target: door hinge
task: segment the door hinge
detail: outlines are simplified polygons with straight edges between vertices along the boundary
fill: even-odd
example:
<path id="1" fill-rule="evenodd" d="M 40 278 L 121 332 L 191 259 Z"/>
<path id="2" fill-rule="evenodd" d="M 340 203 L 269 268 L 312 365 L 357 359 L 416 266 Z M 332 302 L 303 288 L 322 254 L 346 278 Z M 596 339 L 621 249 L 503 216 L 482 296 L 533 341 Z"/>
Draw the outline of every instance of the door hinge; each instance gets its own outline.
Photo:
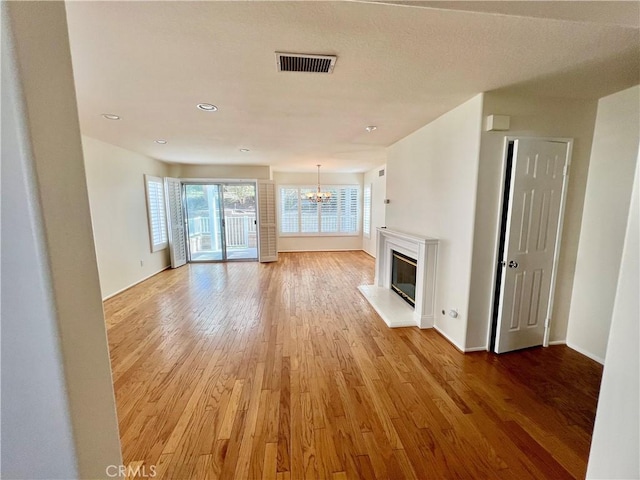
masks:
<path id="1" fill-rule="evenodd" d="M 569 170 L 569 164 L 565 164 L 563 168 L 563 176 L 568 176 Z"/>
<path id="2" fill-rule="evenodd" d="M 545 320 L 544 327 L 546 329 L 548 329 L 550 325 L 550 318 L 546 318 Z"/>

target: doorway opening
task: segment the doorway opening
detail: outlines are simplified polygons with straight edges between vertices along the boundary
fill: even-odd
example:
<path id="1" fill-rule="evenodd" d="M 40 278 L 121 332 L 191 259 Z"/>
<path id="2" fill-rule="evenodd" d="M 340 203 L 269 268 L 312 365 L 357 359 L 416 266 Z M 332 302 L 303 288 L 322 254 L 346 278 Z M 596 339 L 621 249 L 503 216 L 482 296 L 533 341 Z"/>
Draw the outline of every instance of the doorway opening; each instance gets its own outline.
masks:
<path id="1" fill-rule="evenodd" d="M 501 214 L 499 235 L 498 252 L 497 259 L 504 259 L 504 248 L 508 215 L 508 211 L 509 199 L 511 191 L 511 178 L 513 159 L 514 141 L 508 141 L 507 148 L 507 155 L 505 161 L 505 177 L 503 194 L 501 208 L 502 214 Z M 498 261 L 496 268 L 493 305 L 490 329 L 490 341 L 489 350 L 493 352 L 495 349 L 497 324 L 498 320 L 498 311 L 500 303 L 500 295 L 502 283 L 502 262 Z"/>
<path id="2" fill-rule="evenodd" d="M 192 262 L 211 262 L 258 259 L 256 203 L 256 184 L 252 182 L 197 182 L 183 182 L 183 190 L 187 253 L 187 261 Z"/>

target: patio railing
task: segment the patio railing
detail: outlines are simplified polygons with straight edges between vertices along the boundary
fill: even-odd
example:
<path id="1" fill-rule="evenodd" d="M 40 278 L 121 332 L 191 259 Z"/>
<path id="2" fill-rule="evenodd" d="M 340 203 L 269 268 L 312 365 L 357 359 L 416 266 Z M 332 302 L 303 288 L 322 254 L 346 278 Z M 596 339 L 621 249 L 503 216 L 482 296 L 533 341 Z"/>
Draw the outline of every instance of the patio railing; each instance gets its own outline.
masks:
<path id="1" fill-rule="evenodd" d="M 237 215 L 233 216 L 224 216 L 226 236 L 226 244 L 227 248 L 245 248 L 255 246 L 256 226 L 254 222 L 256 216 L 252 215 Z M 190 238 L 207 236 L 211 236 L 210 221 L 209 217 L 196 217 L 188 219 L 189 234 Z"/>

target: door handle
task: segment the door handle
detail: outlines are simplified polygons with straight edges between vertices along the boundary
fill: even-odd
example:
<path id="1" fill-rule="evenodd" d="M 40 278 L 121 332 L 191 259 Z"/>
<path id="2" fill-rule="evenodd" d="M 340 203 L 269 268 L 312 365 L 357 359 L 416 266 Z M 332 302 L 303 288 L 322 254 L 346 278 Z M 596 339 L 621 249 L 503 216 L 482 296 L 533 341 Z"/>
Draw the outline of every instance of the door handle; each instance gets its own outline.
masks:
<path id="1" fill-rule="evenodd" d="M 509 261 L 508 266 L 510 268 L 518 268 L 518 264 L 517 262 L 512 260 L 513 261 Z"/>

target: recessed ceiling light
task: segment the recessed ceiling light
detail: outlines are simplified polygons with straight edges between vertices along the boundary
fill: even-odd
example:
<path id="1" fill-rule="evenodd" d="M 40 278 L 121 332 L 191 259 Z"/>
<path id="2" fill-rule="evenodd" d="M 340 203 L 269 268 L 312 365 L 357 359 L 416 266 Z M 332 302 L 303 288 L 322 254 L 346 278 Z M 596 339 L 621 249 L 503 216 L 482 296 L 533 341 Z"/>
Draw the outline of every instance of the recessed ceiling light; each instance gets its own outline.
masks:
<path id="1" fill-rule="evenodd" d="M 105 119 L 112 120 L 119 120 L 120 118 L 120 116 L 113 114 L 102 114 L 102 115 Z"/>
<path id="2" fill-rule="evenodd" d="M 167 141 L 162 139 L 157 139 L 159 140 L 155 140 L 155 143 L 160 144 L 162 145 L 167 144 Z"/>
<path id="3" fill-rule="evenodd" d="M 365 129 L 368 133 L 372 132 L 377 129 L 377 126 L 371 125 L 373 126 L 367 126 Z"/>
<path id="4" fill-rule="evenodd" d="M 241 148 L 239 151 L 243 153 L 246 153 L 250 151 L 249 149 L 245 148 Z"/>
<path id="5" fill-rule="evenodd" d="M 210 112 L 217 111 L 218 109 L 218 107 L 212 104 L 206 103 L 199 103 L 198 105 L 197 103 L 197 108 L 201 110 Z"/>

